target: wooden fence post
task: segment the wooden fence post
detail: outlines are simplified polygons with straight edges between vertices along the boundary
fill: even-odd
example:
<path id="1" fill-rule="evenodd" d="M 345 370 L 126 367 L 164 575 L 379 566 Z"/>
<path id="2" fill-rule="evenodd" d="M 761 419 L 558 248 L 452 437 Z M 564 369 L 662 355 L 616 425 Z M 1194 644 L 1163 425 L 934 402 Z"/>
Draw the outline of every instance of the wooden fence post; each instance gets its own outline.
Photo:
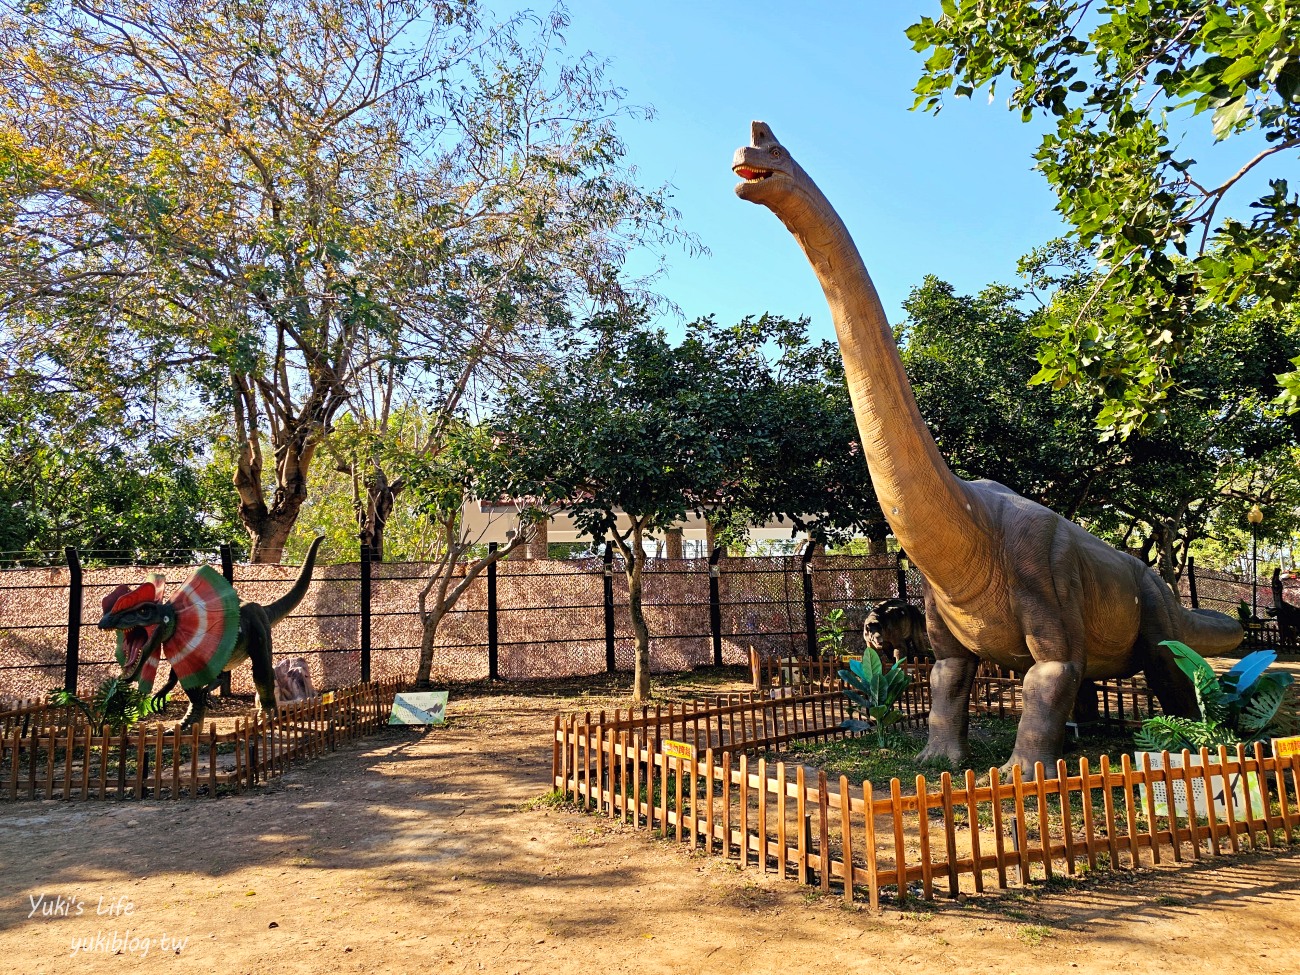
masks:
<path id="1" fill-rule="evenodd" d="M 709 557 L 709 601 L 710 631 L 712 643 L 714 666 L 721 666 L 723 662 L 722 652 L 720 588 L 719 582 L 720 570 L 719 560 L 723 551 L 722 547 L 716 547 Z"/>
<path id="2" fill-rule="evenodd" d="M 364 683 L 371 681 L 371 664 L 372 648 L 371 623 L 372 567 L 373 550 L 364 532 L 361 536 L 359 563 L 360 575 L 360 680 Z"/>
<path id="3" fill-rule="evenodd" d="M 801 563 L 807 652 L 809 657 L 817 657 L 818 649 L 812 573 L 813 573 L 812 558 L 815 547 L 810 538 L 803 554 Z"/>
<path id="4" fill-rule="evenodd" d="M 603 561 L 603 599 L 606 665 L 607 673 L 614 673 L 616 668 L 615 647 L 615 631 L 613 589 L 613 542 L 606 540 Z"/>
<path id="5" fill-rule="evenodd" d="M 497 563 L 494 559 L 487 567 L 487 627 L 488 649 L 488 678 L 492 681 L 499 680 L 499 654 L 497 588 Z M 498 551 L 498 542 L 488 542 L 489 558 Z"/>
<path id="6" fill-rule="evenodd" d="M 67 644 L 64 689 L 75 695 L 77 688 L 79 657 L 80 633 L 82 620 L 83 582 L 81 565 L 76 547 L 69 546 L 64 549 L 69 572 L 69 590 Z"/>

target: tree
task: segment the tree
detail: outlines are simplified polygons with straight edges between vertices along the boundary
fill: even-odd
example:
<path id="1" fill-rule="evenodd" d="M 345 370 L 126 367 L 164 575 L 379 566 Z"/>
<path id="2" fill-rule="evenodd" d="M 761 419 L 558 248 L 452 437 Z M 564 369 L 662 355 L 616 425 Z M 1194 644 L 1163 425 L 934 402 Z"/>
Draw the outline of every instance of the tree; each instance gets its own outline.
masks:
<path id="1" fill-rule="evenodd" d="M 906 32 L 917 50 L 928 54 L 915 105 L 938 112 L 948 91 L 962 97 L 1011 79 L 1009 106 L 1027 121 L 1040 114 L 1056 120 L 1035 156 L 1077 244 L 1094 255 L 1099 271 L 1084 302 L 1053 310 L 1044 332 L 1036 383 L 1080 385 L 1101 395 L 1098 426 L 1126 437 L 1165 413 L 1178 386 L 1173 370 L 1217 310 L 1255 305 L 1277 314 L 1295 297 L 1300 273 L 1300 201 L 1280 177 L 1248 205 L 1229 201 L 1252 180 L 1294 158 L 1300 143 L 1300 23 L 1294 2 L 1211 3 L 1204 0 L 1145 0 L 1127 5 L 1067 0 L 1028 4 L 1015 0 L 943 0 L 939 18 L 924 17 Z M 1214 140 L 1238 147 L 1236 161 L 1225 169 L 1221 158 L 1199 164 L 1173 136 L 1179 126 L 1203 121 Z M 1300 376 L 1282 377 L 1286 389 L 1300 390 Z M 1221 180 L 1206 174 L 1222 170 L 1232 174 Z M 1248 222 L 1232 214 L 1254 211 Z"/>
<path id="2" fill-rule="evenodd" d="M 416 679 L 417 686 L 429 686 L 434 646 L 438 625 L 484 570 L 528 542 L 532 524 L 549 513 L 536 499 L 523 497 L 516 492 L 526 475 L 526 461 L 532 445 L 525 443 L 509 449 L 490 426 L 455 423 L 446 428 L 435 451 L 421 448 L 386 458 L 384 466 L 401 471 L 413 502 L 432 528 L 431 565 L 418 597 L 422 636 Z M 480 540 L 469 535 L 464 520 L 465 503 L 476 499 L 499 499 L 517 497 L 518 522 L 508 533 L 506 546 L 483 548 Z"/>
<path id="3" fill-rule="evenodd" d="M 214 461 L 204 455 L 203 438 L 191 432 L 163 430 L 108 403 L 73 393 L 31 388 L 29 375 L 12 375 L 0 397 L 0 549 L 6 559 L 43 560 L 68 545 L 81 549 L 89 562 L 125 564 L 146 560 L 190 560 L 194 551 L 211 550 L 224 540 L 235 519 L 228 484 L 217 483 Z"/>
<path id="4" fill-rule="evenodd" d="M 589 337 L 574 337 L 557 363 L 534 371 L 509 388 L 497 413 L 506 444 L 525 455 L 513 496 L 546 498 L 569 513 L 582 531 L 595 539 L 608 538 L 621 554 L 636 652 L 633 697 L 641 702 L 649 698 L 650 633 L 641 607 L 647 536 L 681 521 L 689 510 L 726 522 L 737 512 L 762 518 L 777 512 L 825 534 L 862 506 L 861 493 L 871 493 L 862 454 L 851 460 L 851 416 L 842 380 L 831 366 L 831 346 L 809 348 L 802 334 L 805 323 L 765 316 L 723 329 L 710 317 L 688 324 L 684 340 L 674 346 L 663 332 L 646 328 L 644 316 L 605 315 L 592 320 Z M 770 342 L 783 352 L 775 367 L 764 352 Z M 844 473 L 856 466 L 857 478 Z"/>
<path id="5" fill-rule="evenodd" d="M 1300 323 L 1294 316 L 1266 314 L 1263 310 L 1208 317 L 1171 375 L 1188 392 L 1167 404 L 1165 422 L 1121 441 L 1098 442 L 1087 419 L 1096 412 L 1096 399 L 1075 387 L 1024 386 L 1034 369 L 1034 340 L 1043 312 L 1025 312 L 1019 307 L 1022 291 L 994 285 L 975 297 L 957 296 L 950 285 L 929 277 L 905 302 L 909 318 L 901 330 L 904 360 L 922 411 L 954 470 L 966 478 L 989 477 L 1075 520 L 1099 536 L 1141 555 L 1175 585 L 1195 544 L 1249 507 L 1244 498 L 1279 500 L 1287 494 L 1277 473 L 1300 429 L 1295 417 L 1288 417 L 1261 392 L 1270 376 L 1300 350 Z M 1085 286 L 1055 300 L 1061 306 L 1087 292 Z"/>
<path id="6" fill-rule="evenodd" d="M 317 450 L 348 403 L 359 409 L 362 377 L 381 390 L 401 383 L 437 400 L 458 396 L 514 333 L 558 320 L 569 298 L 618 303 L 637 288 L 617 273 L 628 247 L 672 238 L 673 215 L 661 191 L 643 191 L 626 171 L 614 126 L 621 99 L 592 55 L 560 61 L 562 7 L 544 22 L 527 14 L 488 25 L 473 0 L 394 0 L 377 4 L 346 0 L 174 3 L 162 0 L 53 0 L 0 14 L 0 329 L 14 347 L 48 344 L 90 349 L 126 389 L 159 375 L 175 377 L 225 417 L 237 445 L 235 483 L 254 561 L 276 561 L 306 497 Z M 386 487 L 365 471 L 367 491 Z"/>

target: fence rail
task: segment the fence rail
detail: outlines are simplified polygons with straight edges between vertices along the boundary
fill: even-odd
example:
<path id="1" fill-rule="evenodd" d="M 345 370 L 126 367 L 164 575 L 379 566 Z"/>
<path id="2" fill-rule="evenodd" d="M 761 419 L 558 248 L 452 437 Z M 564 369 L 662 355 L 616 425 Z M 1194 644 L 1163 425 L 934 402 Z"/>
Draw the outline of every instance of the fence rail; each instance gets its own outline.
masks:
<path id="1" fill-rule="evenodd" d="M 752 694 L 739 703 L 721 700 L 703 707 L 554 718 L 553 785 L 591 813 L 615 818 L 725 858 L 829 891 L 836 883 L 845 902 L 853 902 L 860 887 L 874 909 L 889 892 L 900 905 L 913 895 L 932 900 L 938 888 L 953 896 L 1089 870 L 1121 870 L 1287 844 L 1300 841 L 1300 757 L 1268 758 L 1261 746 L 1175 755 L 1122 756 L 1117 766 L 1105 755 L 1095 770 L 1084 757 L 1072 772 L 1062 759 L 1053 770 L 1037 764 L 1033 781 L 1025 781 L 1018 766 L 1007 779 L 1000 771 L 941 773 L 937 784 L 917 775 L 914 794 L 905 794 L 898 778 L 878 797 L 870 782 L 856 784 L 751 753 L 800 739 L 845 736 L 839 691 L 811 690 L 776 699 Z"/>
<path id="2" fill-rule="evenodd" d="M 844 686 L 837 673 L 847 665 L 835 658 L 798 656 L 794 657 L 763 656 L 751 650 L 750 659 L 751 680 L 755 693 L 769 694 L 774 690 L 801 692 L 812 690 L 839 691 Z M 1094 681 L 1096 708 L 1074 716 L 1075 725 L 1101 724 L 1133 728 L 1160 711 L 1154 693 L 1140 677 Z M 1021 714 L 1023 701 L 1020 675 L 987 661 L 980 661 L 970 696 L 970 711 L 990 713 L 1003 717 Z M 903 663 L 912 680 L 895 706 L 910 720 L 921 721 L 929 714 L 931 661 Z"/>
<path id="3" fill-rule="evenodd" d="M 209 723 L 206 732 L 198 725 L 184 732 L 156 723 L 114 735 L 92 728 L 77 710 L 49 705 L 30 705 L 0 714 L 0 799 L 71 799 L 216 797 L 222 789 L 237 792 L 279 776 L 293 764 L 315 758 L 386 723 L 397 685 L 373 682 L 336 691 L 313 700 L 280 708 L 275 714 L 236 720 L 234 729 L 218 733 L 216 723 Z"/>

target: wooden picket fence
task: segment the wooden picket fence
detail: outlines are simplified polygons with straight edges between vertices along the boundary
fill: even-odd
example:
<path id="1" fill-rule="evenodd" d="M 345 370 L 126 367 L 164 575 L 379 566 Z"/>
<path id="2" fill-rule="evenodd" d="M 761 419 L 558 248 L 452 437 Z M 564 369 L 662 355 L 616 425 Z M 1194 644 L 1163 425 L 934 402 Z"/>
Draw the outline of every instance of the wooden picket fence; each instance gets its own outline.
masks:
<path id="1" fill-rule="evenodd" d="M 394 683 L 367 683 L 329 692 L 315 699 L 282 707 L 274 714 L 236 720 L 233 730 L 218 732 L 214 722 L 182 732 L 159 721 L 113 735 L 93 729 L 76 709 L 40 704 L 0 714 L 0 799 L 71 799 L 216 797 L 224 791 L 238 793 L 279 776 L 292 764 L 308 761 L 386 724 L 398 685 Z"/>
<path id="2" fill-rule="evenodd" d="M 750 663 L 753 687 L 756 693 L 782 689 L 800 692 L 807 690 L 839 690 L 844 686 L 837 673 L 846 665 L 834 658 L 798 656 L 794 657 L 763 656 L 750 649 Z M 1153 693 L 1140 677 L 1096 681 L 1097 707 L 1095 723 L 1133 728 L 1159 710 Z M 1023 708 L 1021 677 L 1002 667 L 981 660 L 969 700 L 971 711 L 995 714 L 1001 717 L 1018 716 Z M 914 723 L 928 716 L 930 706 L 930 677 L 932 661 L 903 663 L 912 680 L 896 707 Z"/>
<path id="3" fill-rule="evenodd" d="M 847 734 L 836 725 L 844 710 L 832 691 L 785 697 L 613 715 L 555 716 L 553 762 L 554 787 L 589 811 L 645 828 L 710 853 L 830 891 L 836 883 L 846 903 L 862 895 L 874 909 L 888 893 L 900 904 L 915 895 L 930 900 L 939 887 L 952 896 L 1093 871 L 1130 869 L 1300 841 L 1300 756 L 1281 760 L 1265 756 L 1261 745 L 1207 753 L 1177 757 L 1144 755 L 1138 766 L 1125 754 L 1116 767 L 1104 756 L 1095 770 L 1084 757 L 1072 773 L 1061 760 L 1049 780 L 1041 763 L 1028 783 L 1018 767 L 1008 780 L 991 768 L 985 777 L 968 770 L 955 777 L 944 771 L 936 784 L 918 775 L 914 794 L 904 795 L 898 778 L 878 797 L 869 781 L 854 786 L 843 776 L 833 788 L 825 773 L 752 756 L 751 752 L 789 741 Z M 1200 817 L 1171 799 L 1180 787 L 1188 798 L 1200 788 L 1209 797 L 1221 792 L 1226 810 L 1217 816 L 1212 802 Z M 1236 791 L 1223 783 L 1244 782 Z M 1167 802 L 1156 799 L 1162 786 Z"/>

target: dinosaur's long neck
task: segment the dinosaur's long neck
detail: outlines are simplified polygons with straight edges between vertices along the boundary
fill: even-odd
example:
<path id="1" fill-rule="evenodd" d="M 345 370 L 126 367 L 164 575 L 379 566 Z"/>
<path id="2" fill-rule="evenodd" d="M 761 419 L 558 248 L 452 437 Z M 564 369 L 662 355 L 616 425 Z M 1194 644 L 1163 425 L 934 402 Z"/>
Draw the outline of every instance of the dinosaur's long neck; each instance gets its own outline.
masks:
<path id="1" fill-rule="evenodd" d="M 944 590 L 947 573 L 959 573 L 973 552 L 973 540 L 977 535 L 966 486 L 948 470 L 920 414 L 882 306 L 866 268 L 844 224 L 824 196 L 810 181 L 803 183 L 804 193 L 791 193 L 781 207 L 771 207 L 795 237 L 812 264 L 828 302 L 844 361 L 846 378 L 867 463 L 879 502 L 898 542 L 931 583 Z"/>

